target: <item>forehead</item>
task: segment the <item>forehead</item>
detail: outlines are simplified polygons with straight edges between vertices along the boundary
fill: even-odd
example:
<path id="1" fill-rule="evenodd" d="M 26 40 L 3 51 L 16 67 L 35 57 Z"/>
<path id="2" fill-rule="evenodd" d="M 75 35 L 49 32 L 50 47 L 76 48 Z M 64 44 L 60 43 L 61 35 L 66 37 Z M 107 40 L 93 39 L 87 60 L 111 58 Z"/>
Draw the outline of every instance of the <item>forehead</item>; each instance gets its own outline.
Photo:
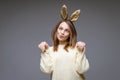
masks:
<path id="1" fill-rule="evenodd" d="M 64 27 L 62 28 L 69 29 L 70 28 L 68 24 L 66 22 L 62 22 L 59 26 L 60 27 Z"/>

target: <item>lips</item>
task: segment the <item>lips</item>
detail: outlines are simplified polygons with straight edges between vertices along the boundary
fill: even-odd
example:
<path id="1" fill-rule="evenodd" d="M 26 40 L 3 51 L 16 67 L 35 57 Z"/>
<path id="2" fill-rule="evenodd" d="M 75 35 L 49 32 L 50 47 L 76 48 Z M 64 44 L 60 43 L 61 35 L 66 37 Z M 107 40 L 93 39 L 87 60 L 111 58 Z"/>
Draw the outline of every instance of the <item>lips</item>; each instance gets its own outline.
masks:
<path id="1" fill-rule="evenodd" d="M 60 41 L 64 40 L 64 36 L 60 35 L 59 34 L 58 38 Z"/>
<path id="2" fill-rule="evenodd" d="M 64 36 L 60 35 L 59 36 L 60 38 L 64 38 Z"/>

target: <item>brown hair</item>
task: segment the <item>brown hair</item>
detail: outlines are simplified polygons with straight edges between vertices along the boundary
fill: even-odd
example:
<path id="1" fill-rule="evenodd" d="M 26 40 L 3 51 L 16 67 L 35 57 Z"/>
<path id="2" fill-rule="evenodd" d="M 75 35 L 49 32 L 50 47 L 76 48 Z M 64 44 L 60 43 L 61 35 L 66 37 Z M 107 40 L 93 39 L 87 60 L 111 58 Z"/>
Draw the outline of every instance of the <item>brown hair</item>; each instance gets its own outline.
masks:
<path id="1" fill-rule="evenodd" d="M 66 48 L 71 47 L 71 48 L 75 47 L 75 46 L 77 39 L 77 33 L 74 25 L 73 22 L 72 22 L 69 20 L 62 20 L 64 21 L 60 21 L 53 30 L 52 34 L 53 44 L 53 50 L 55 51 L 59 50 L 58 49 L 59 42 L 56 35 L 57 30 L 59 26 L 62 22 L 65 22 L 69 25 L 70 29 L 70 35 L 68 39 L 67 38 L 67 43 L 64 48 L 67 52 L 69 50 Z"/>

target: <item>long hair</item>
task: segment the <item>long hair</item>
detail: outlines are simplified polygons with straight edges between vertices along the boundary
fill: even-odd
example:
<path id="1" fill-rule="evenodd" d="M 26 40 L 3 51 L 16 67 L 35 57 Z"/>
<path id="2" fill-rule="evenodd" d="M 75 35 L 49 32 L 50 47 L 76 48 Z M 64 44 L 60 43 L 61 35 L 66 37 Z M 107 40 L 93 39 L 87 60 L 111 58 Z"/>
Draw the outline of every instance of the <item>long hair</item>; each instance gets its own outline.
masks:
<path id="1" fill-rule="evenodd" d="M 77 33 L 74 25 L 73 22 L 72 22 L 69 20 L 62 20 L 64 21 L 60 21 L 53 30 L 52 32 L 53 46 L 53 50 L 56 51 L 58 50 L 59 40 L 57 38 L 57 33 L 56 35 L 57 31 L 57 30 L 59 26 L 62 22 L 65 22 L 69 25 L 70 29 L 70 35 L 67 40 L 67 43 L 64 48 L 67 52 L 68 51 L 68 47 L 72 47 L 71 48 L 75 47 L 75 46 L 77 39 Z"/>

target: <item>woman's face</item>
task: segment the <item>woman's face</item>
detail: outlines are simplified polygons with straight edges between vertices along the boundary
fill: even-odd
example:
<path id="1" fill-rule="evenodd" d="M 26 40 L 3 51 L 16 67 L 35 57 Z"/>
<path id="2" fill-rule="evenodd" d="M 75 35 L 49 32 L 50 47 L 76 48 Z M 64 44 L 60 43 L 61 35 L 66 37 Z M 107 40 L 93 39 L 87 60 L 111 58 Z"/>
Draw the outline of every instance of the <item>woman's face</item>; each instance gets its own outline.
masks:
<path id="1" fill-rule="evenodd" d="M 62 22 L 59 26 L 57 30 L 57 37 L 59 41 L 59 43 L 62 43 L 60 44 L 65 43 L 66 43 L 66 42 L 70 35 L 70 28 L 68 24 L 65 23 L 67 22 Z"/>

